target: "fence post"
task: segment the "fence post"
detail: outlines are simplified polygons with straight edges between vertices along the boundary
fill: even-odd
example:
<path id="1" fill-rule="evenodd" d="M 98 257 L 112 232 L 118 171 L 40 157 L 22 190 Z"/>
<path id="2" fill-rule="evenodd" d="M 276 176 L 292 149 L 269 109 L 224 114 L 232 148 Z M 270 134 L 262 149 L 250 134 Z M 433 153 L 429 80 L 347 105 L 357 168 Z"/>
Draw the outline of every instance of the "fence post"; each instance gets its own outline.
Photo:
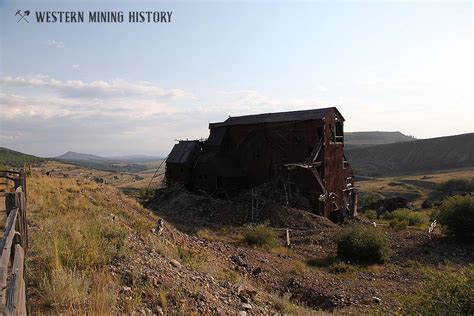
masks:
<path id="1" fill-rule="evenodd" d="M 25 195 L 25 200 L 26 198 L 27 189 L 26 186 L 26 174 L 23 168 L 22 170 L 21 168 L 20 173 L 19 175 L 21 180 L 22 191 L 23 191 Z"/>
<path id="2" fill-rule="evenodd" d="M 7 218 L 13 208 L 17 207 L 16 202 L 17 202 L 16 197 L 16 193 L 14 192 L 7 192 L 5 195 L 5 200 L 6 214 Z"/>

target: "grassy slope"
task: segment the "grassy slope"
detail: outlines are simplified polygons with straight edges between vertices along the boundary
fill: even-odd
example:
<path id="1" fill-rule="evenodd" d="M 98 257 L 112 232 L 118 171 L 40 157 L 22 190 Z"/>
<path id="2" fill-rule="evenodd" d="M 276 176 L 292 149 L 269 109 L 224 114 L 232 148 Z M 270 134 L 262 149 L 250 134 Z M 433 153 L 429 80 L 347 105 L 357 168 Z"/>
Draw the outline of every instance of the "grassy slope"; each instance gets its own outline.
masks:
<path id="1" fill-rule="evenodd" d="M 90 181 L 79 179 L 64 179 L 44 177 L 31 177 L 29 181 L 28 201 L 29 205 L 30 245 L 27 264 L 28 268 L 27 286 L 31 291 L 29 295 L 29 304 L 32 312 L 76 313 L 105 314 L 112 312 L 125 312 L 129 311 L 127 306 L 118 302 L 120 282 L 107 268 L 113 260 L 125 259 L 128 254 L 127 236 L 130 229 L 144 233 L 150 229 L 153 224 L 145 210 L 136 202 L 121 195 L 113 187 L 102 186 Z M 116 199 L 103 197 L 117 197 Z"/>
<path id="2" fill-rule="evenodd" d="M 206 306 L 212 306 L 205 314 L 221 306 L 226 313 L 237 313 L 240 300 L 234 286 L 223 289 L 216 280 L 235 282 L 249 286 L 247 281 L 237 276 L 236 272 L 224 267 L 220 261 L 221 253 L 202 254 L 202 250 L 193 250 L 201 243 L 169 227 L 161 236 L 151 233 L 157 219 L 134 200 L 126 197 L 115 188 L 80 178 L 61 178 L 34 176 L 29 179 L 28 203 L 29 207 L 30 247 L 27 259 L 27 283 L 29 311 L 33 314 L 88 314 L 95 315 L 130 314 L 149 309 L 156 313 L 159 308 L 165 312 L 192 314 L 202 307 L 202 301 L 206 302 Z M 261 299 L 284 308 L 298 311 L 303 309 L 268 293 L 262 293 Z M 172 260 L 180 262 L 179 266 L 169 265 Z M 217 297 L 219 291 L 228 293 Z"/>
<path id="3" fill-rule="evenodd" d="M 26 164 L 36 165 L 45 161 L 46 159 L 26 154 L 17 151 L 11 150 L 0 146 L 0 166 L 17 167 L 22 167 Z"/>

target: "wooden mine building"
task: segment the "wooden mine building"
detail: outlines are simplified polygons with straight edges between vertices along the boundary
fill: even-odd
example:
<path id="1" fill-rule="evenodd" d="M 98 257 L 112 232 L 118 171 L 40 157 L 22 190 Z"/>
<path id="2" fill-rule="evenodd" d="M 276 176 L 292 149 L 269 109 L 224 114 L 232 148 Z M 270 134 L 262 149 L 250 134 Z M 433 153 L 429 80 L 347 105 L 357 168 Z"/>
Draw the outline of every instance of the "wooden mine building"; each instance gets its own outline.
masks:
<path id="1" fill-rule="evenodd" d="M 357 208 L 357 199 L 354 185 L 352 168 L 344 156 L 344 135 L 343 130 L 344 118 L 335 107 L 320 109 L 230 117 L 223 122 L 209 124 L 210 135 L 207 140 L 180 141 L 173 148 L 166 161 L 166 179 L 168 184 L 181 183 L 192 189 L 203 190 L 210 194 L 225 193 L 231 195 L 270 182 L 274 183 L 283 188 L 290 206 L 306 209 L 334 220 L 354 215 Z"/>

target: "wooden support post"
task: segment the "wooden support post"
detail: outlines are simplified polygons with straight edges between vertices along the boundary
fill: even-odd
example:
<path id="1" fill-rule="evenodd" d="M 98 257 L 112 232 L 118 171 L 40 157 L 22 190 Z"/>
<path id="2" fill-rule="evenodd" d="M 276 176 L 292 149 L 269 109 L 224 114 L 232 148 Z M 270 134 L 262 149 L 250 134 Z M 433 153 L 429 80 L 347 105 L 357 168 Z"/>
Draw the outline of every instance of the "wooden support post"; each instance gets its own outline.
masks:
<path id="1" fill-rule="evenodd" d="M 289 247 L 291 246 L 290 239 L 290 235 L 288 227 L 286 230 L 286 246 Z"/>
<path id="2" fill-rule="evenodd" d="M 26 174 L 24 170 L 22 169 L 20 170 L 20 174 L 22 190 L 24 192 L 25 198 L 26 199 L 27 188 L 26 185 Z"/>
<path id="3" fill-rule="evenodd" d="M 253 223 L 254 219 L 254 202 L 255 204 L 254 199 L 254 189 L 252 189 L 251 194 L 251 201 L 252 205 L 251 214 L 251 220 Z"/>
<path id="4" fill-rule="evenodd" d="M 17 207 L 16 202 L 16 193 L 8 192 L 5 195 L 5 200 L 6 214 L 7 218 L 12 209 Z"/>

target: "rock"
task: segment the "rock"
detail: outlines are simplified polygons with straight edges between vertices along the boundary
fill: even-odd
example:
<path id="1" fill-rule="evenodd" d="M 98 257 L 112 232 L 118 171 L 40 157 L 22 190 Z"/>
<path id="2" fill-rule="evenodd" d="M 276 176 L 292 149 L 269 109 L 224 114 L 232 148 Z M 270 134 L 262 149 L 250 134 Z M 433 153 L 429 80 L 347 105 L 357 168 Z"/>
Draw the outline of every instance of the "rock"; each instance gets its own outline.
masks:
<path id="1" fill-rule="evenodd" d="M 247 316 L 247 312 L 245 311 L 239 311 L 239 316 Z"/>
<path id="2" fill-rule="evenodd" d="M 123 292 L 130 292 L 132 290 L 131 287 L 125 286 L 123 288 Z"/>
<path id="3" fill-rule="evenodd" d="M 243 267 L 247 267 L 247 263 L 245 262 L 241 256 L 237 255 L 233 255 L 232 257 L 231 255 L 231 260 L 238 265 Z"/>
<path id="4" fill-rule="evenodd" d="M 258 276 L 262 271 L 262 269 L 260 267 L 256 267 L 258 268 L 254 269 L 252 273 L 256 276 Z"/>
<path id="5" fill-rule="evenodd" d="M 373 302 L 379 304 L 381 303 L 381 299 L 375 296 L 373 297 L 372 298 Z"/>
<path id="6" fill-rule="evenodd" d="M 163 315 L 164 314 L 163 310 L 161 306 L 157 306 L 156 308 L 158 316 L 159 315 Z"/>
<path id="7" fill-rule="evenodd" d="M 180 262 L 176 261 L 178 260 L 172 259 L 170 261 L 171 265 L 177 268 L 181 267 L 181 266 Z"/>
<path id="8" fill-rule="evenodd" d="M 247 303 L 243 303 L 242 305 L 241 303 L 241 307 L 245 309 L 245 310 L 249 310 L 252 309 L 252 305 L 251 305 Z"/>
<path id="9" fill-rule="evenodd" d="M 257 295 L 257 291 L 249 289 L 241 289 L 239 293 L 240 296 L 244 296 L 252 298 L 252 299 Z"/>
<path id="10" fill-rule="evenodd" d="M 241 300 L 242 303 L 249 303 L 250 302 L 248 298 L 242 295 L 240 296 L 239 296 Z"/>
<path id="11" fill-rule="evenodd" d="M 157 227 L 155 229 L 154 233 L 159 234 L 157 235 L 161 235 L 164 229 L 164 220 L 160 218 L 157 222 Z"/>

